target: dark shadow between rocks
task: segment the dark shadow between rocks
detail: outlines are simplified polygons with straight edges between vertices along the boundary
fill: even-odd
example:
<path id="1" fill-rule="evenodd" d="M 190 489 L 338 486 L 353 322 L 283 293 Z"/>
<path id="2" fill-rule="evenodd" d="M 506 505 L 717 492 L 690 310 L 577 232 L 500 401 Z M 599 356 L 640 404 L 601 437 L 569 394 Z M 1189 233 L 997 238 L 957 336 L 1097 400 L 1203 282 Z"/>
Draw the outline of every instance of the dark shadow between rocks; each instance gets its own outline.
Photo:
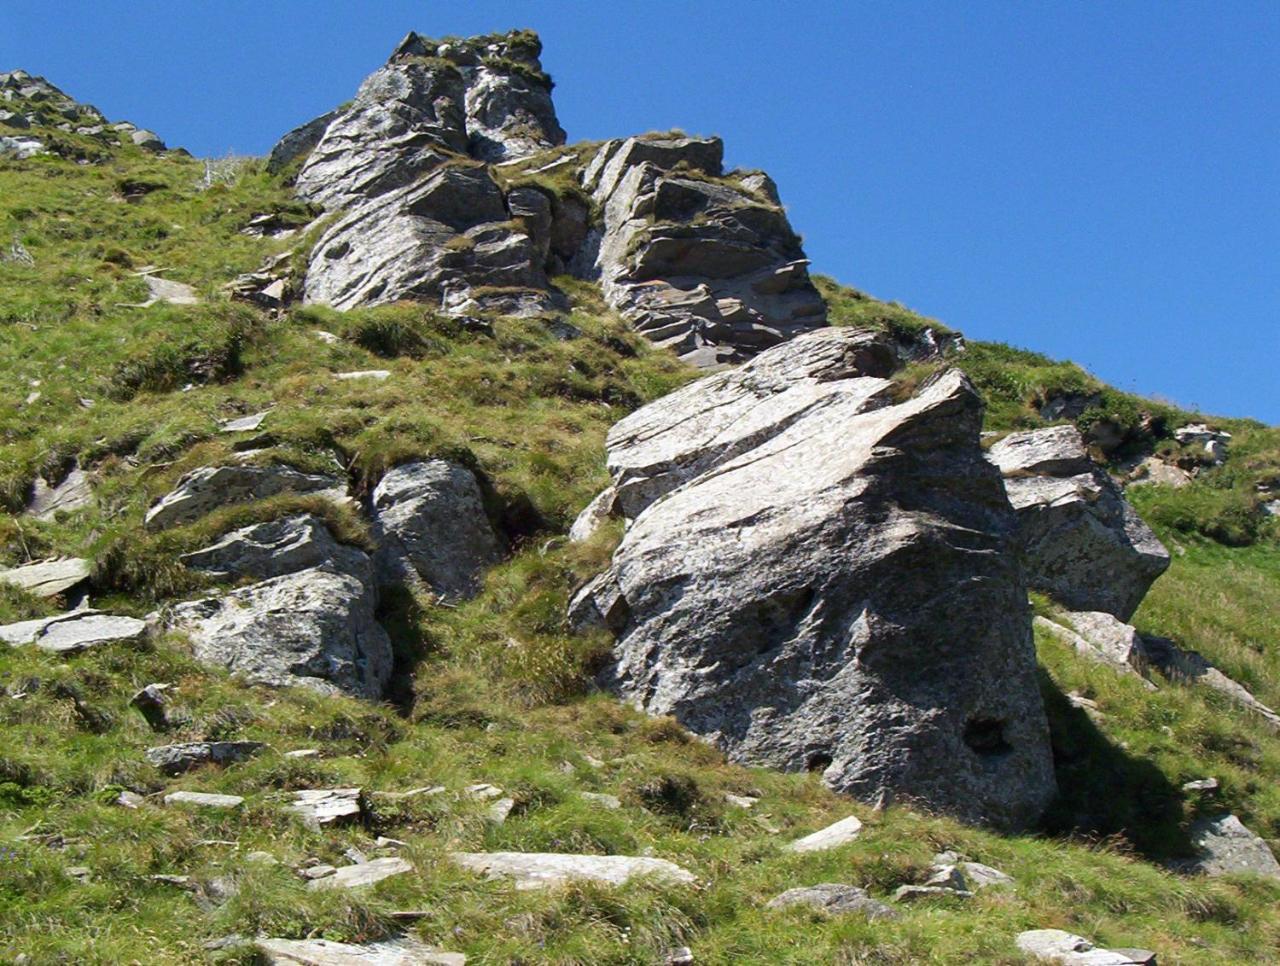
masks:
<path id="1" fill-rule="evenodd" d="M 392 704 L 401 715 L 408 717 L 412 714 L 415 702 L 414 672 L 431 651 L 430 643 L 422 633 L 423 606 L 413 592 L 406 586 L 398 584 L 383 586 L 380 591 L 376 617 L 390 639 L 393 657 L 393 668 L 384 693 L 384 700 Z"/>
<path id="2" fill-rule="evenodd" d="M 1170 859 L 1190 855 L 1194 851 L 1183 826 L 1182 794 L 1152 762 L 1129 755 L 1105 736 L 1083 710 L 1072 705 L 1043 667 L 1038 665 L 1038 678 L 1049 724 L 1058 795 L 1042 818 L 1042 829 L 1050 835 L 1109 841 L 1149 861 L 1162 863 Z"/>

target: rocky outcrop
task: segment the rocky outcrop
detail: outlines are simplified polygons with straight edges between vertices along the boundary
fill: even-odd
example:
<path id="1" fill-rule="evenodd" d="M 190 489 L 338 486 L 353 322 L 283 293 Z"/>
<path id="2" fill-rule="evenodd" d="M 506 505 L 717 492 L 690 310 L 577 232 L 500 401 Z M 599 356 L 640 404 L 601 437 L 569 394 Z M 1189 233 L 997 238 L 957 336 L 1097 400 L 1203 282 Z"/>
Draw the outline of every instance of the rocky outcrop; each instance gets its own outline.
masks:
<path id="1" fill-rule="evenodd" d="M 835 883 L 822 883 L 818 885 L 789 889 L 770 900 L 765 907 L 771 909 L 783 909 L 797 906 L 834 915 L 859 914 L 871 920 L 900 918 L 900 914 L 891 907 L 869 896 L 865 890 L 851 885 Z"/>
<path id="2" fill-rule="evenodd" d="M 988 454 L 1004 475 L 1008 497 L 1018 515 L 1018 534 L 1024 552 L 1027 581 L 1032 588 L 1045 592 L 1073 611 L 1104 611 L 1127 621 L 1155 579 L 1169 566 L 1170 555 L 1104 471 L 1091 460 L 1078 430 L 1071 424 L 1012 434 L 993 445 Z"/>
<path id="3" fill-rule="evenodd" d="M 379 577 L 385 584 L 424 584 L 441 599 L 454 601 L 475 595 L 485 570 L 501 558 L 502 548 L 485 513 L 481 491 L 473 473 L 465 467 L 442 460 L 428 460 L 401 465 L 386 473 L 372 495 L 372 511 L 379 548 L 377 558 Z"/>
<path id="4" fill-rule="evenodd" d="M 174 776 L 208 764 L 224 765 L 237 763 L 255 755 L 265 747 L 264 743 L 249 741 L 200 741 L 154 747 L 146 750 L 145 757 L 150 763 L 166 775 Z"/>
<path id="5" fill-rule="evenodd" d="M 375 617 L 377 594 L 373 563 L 367 554 L 354 547 L 338 544 L 323 523 L 313 516 L 304 515 L 243 528 L 184 558 L 188 565 L 225 577 L 252 577 L 261 581 L 219 596 L 177 605 L 165 616 L 165 624 L 188 635 L 197 659 L 222 666 L 253 681 L 274 685 L 300 684 L 329 694 L 337 690 L 368 697 L 379 697 L 391 673 L 392 657 L 389 639 Z"/>
<path id="6" fill-rule="evenodd" d="M 740 361 L 809 329 L 825 325 L 826 306 L 807 276 L 807 261 L 771 186 L 746 177 L 723 177 L 723 145 L 717 138 L 649 137 L 607 141 L 585 167 L 580 178 L 603 213 L 593 262 L 608 302 L 646 336 L 701 367 Z"/>
<path id="7" fill-rule="evenodd" d="M 860 374 L 856 360 L 867 347 L 866 336 L 845 330 L 811 334 L 769 351 L 738 372 L 712 376 L 628 417 L 610 435 L 610 471 L 631 524 L 607 571 L 576 595 L 570 611 L 576 624 L 603 623 L 617 634 L 613 660 L 603 680 L 627 699 L 654 714 L 668 714 L 725 750 L 733 760 L 819 772 L 829 786 L 872 802 L 901 796 L 962 817 L 1015 828 L 1033 822 L 1054 792 L 1047 727 L 1037 685 L 1025 587 L 1012 551 L 1015 520 L 997 473 L 977 445 L 983 404 L 963 375 L 949 370 L 897 404 L 885 379 Z M 798 395 L 752 392 L 752 382 L 798 369 Z"/>
<path id="8" fill-rule="evenodd" d="M 0 73 L 0 124 L 13 129 L 48 128 L 93 139 L 105 146 L 131 145 L 153 152 L 166 150 L 163 141 L 153 132 L 140 129 L 128 122 L 110 123 L 96 107 L 78 102 L 44 78 L 21 70 Z M 35 138 L 0 137 L 0 155 L 11 152 L 21 159 L 45 151 L 47 146 Z M 13 149 L 4 142 L 25 142 L 29 147 Z"/>

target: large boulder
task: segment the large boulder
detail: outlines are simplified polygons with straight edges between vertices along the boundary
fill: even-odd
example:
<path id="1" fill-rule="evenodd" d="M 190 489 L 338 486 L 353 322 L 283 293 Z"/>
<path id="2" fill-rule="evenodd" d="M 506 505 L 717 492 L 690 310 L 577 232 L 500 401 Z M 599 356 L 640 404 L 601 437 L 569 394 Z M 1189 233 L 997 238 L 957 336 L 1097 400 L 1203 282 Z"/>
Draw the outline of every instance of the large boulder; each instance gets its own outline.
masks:
<path id="1" fill-rule="evenodd" d="M 457 601 L 477 593 L 485 570 L 501 558 L 502 547 L 486 515 L 482 495 L 474 474 L 468 468 L 442 460 L 428 460 L 401 465 L 388 472 L 375 488 L 372 499 L 372 510 L 379 547 L 377 558 L 379 577 L 384 583 L 413 585 L 422 582 L 441 599 Z"/>
<path id="2" fill-rule="evenodd" d="M 1190 838 L 1197 853 L 1196 858 L 1179 864 L 1181 870 L 1199 873 L 1213 877 L 1234 874 L 1252 874 L 1280 881 L 1280 864 L 1264 839 L 1244 826 L 1235 815 L 1225 814 L 1198 820 L 1190 830 Z"/>
<path id="3" fill-rule="evenodd" d="M 826 325 L 826 306 L 807 276 L 807 260 L 776 196 L 756 179 L 722 177 L 723 146 L 719 140 L 673 136 L 651 136 L 606 142 L 584 168 L 580 177 L 603 213 L 592 266 L 601 279 L 605 297 L 635 328 L 660 345 L 670 347 L 688 361 L 703 366 L 740 361 L 809 329 Z"/>
<path id="4" fill-rule="evenodd" d="M 209 547 L 185 556 L 187 565 L 226 577 L 267 578 L 222 595 L 176 605 L 166 616 L 165 624 L 188 635 L 198 660 L 222 666 L 255 682 L 278 686 L 300 684 L 325 693 L 345 692 L 366 697 L 379 697 L 390 676 L 393 660 L 389 638 L 375 618 L 378 599 L 373 563 L 361 549 L 336 543 L 328 529 L 316 517 L 304 515 L 240 529 Z"/>
<path id="5" fill-rule="evenodd" d="M 820 388 L 834 397 L 797 410 L 785 394 L 742 394 L 734 421 L 718 413 L 707 456 L 676 428 L 677 446 L 688 445 L 668 465 L 697 467 L 646 494 L 607 572 L 585 587 L 570 605 L 575 624 L 604 623 L 617 635 L 605 683 L 651 714 L 671 715 L 742 762 L 821 772 L 828 786 L 872 802 L 902 797 L 971 820 L 1018 828 L 1034 821 L 1055 792 L 1046 721 L 1038 690 L 1026 592 L 1012 547 L 1016 522 L 998 474 L 979 449 L 982 400 L 961 373 L 949 370 L 896 404 L 884 380 L 846 367 Z M 760 355 L 756 368 L 782 370 L 834 335 L 810 335 Z M 719 399 L 727 392 L 725 376 L 711 376 L 685 392 L 668 425 L 681 426 L 677 413 L 698 410 L 698 387 Z M 748 441 L 722 447 L 746 425 L 762 428 Z M 611 454 L 610 467 L 622 495 L 625 472 Z M 665 419 L 654 419 L 645 435 L 654 441 Z M 643 425 L 651 416 L 641 409 L 630 425 Z M 634 462 L 663 470 L 663 460 Z"/>
<path id="6" fill-rule="evenodd" d="M 993 445 L 988 455 L 1004 476 L 1009 499 L 1017 512 L 1019 537 L 1024 553 L 1028 583 L 1074 611 L 1102 611 L 1127 621 L 1155 579 L 1169 567 L 1170 555 L 1106 473 L 1090 459 L 1083 439 L 1075 426 L 1065 425 L 1012 434 Z"/>

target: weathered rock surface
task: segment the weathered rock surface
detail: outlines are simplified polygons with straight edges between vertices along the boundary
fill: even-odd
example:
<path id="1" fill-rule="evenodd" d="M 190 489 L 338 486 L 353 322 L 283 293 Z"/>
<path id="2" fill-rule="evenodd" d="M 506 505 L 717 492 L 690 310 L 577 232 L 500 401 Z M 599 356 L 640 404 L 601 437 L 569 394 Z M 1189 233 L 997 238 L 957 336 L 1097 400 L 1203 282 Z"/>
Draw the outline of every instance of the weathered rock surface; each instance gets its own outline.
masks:
<path id="1" fill-rule="evenodd" d="M 244 803 L 244 798 L 239 796 L 220 794 L 183 791 L 179 791 L 165 795 L 164 800 L 167 805 L 182 805 L 221 810 L 236 809 Z"/>
<path id="2" fill-rule="evenodd" d="M 322 519 L 312 514 L 302 514 L 250 526 L 228 533 L 211 546 L 183 555 L 180 559 L 188 567 L 219 578 L 242 577 L 268 579 L 315 567 L 326 566 L 337 572 L 350 574 L 368 583 L 372 578 L 371 563 L 367 555 L 357 548 L 337 542 Z"/>
<path id="3" fill-rule="evenodd" d="M 1033 822 L 1055 791 L 1047 729 L 1037 685 L 1026 593 L 1012 550 L 1015 521 L 998 474 L 978 448 L 981 400 L 960 372 L 946 371 L 905 402 L 893 404 L 882 381 L 845 363 L 827 384 L 812 379 L 797 402 L 784 392 L 758 395 L 736 389 L 731 374 L 712 376 L 628 417 L 610 435 L 609 467 L 626 514 L 635 516 L 607 572 L 578 593 L 570 608 L 575 624 L 604 623 L 618 635 L 605 683 L 651 714 L 669 714 L 738 760 L 793 770 L 817 769 L 832 788 L 875 802 L 885 796 L 909 798 L 965 818 L 1018 827 Z M 815 347 L 847 349 L 857 338 L 823 333 L 799 338 L 756 359 L 756 372 L 786 371 L 790 361 L 808 359 Z M 710 427 L 684 414 L 706 411 Z"/>
<path id="4" fill-rule="evenodd" d="M 255 755 L 265 747 L 264 743 L 251 741 L 207 741 L 182 743 L 148 748 L 144 755 L 150 763 L 164 773 L 171 776 L 180 774 L 206 764 L 228 765 L 245 760 Z"/>
<path id="5" fill-rule="evenodd" d="M 862 830 L 862 822 L 855 816 L 849 816 L 822 829 L 789 843 L 785 849 L 794 852 L 804 852 L 823 851 L 841 846 L 856 840 Z"/>
<path id="6" fill-rule="evenodd" d="M 137 641 L 147 632 L 146 622 L 131 617 L 112 615 L 85 609 L 52 617 L 20 622 L 0 627 L 0 641 L 15 646 L 32 644 L 44 650 L 59 653 L 73 653 L 109 643 Z"/>
<path id="7" fill-rule="evenodd" d="M 1114 950 L 1098 948 L 1082 937 L 1055 929 L 1043 929 L 1021 932 L 1015 942 L 1020 951 L 1038 961 L 1059 964 L 1063 966 L 1143 966 L 1154 961 L 1154 955 L 1146 951 L 1134 950 Z"/>
<path id="8" fill-rule="evenodd" d="M 330 123 L 337 117 L 339 112 L 332 111 L 315 118 L 286 133 L 274 146 L 268 157 L 267 170 L 272 173 L 278 173 L 298 159 L 310 154 L 324 135 Z"/>
<path id="9" fill-rule="evenodd" d="M 388 878 L 413 871 L 413 867 L 408 861 L 398 857 L 386 857 L 372 860 L 368 862 L 338 868 L 333 875 L 311 881 L 307 886 L 312 891 L 331 889 L 351 889 L 368 887 Z"/>
<path id="10" fill-rule="evenodd" d="M 411 939 L 398 939 L 357 945 L 320 939 L 299 940 L 269 938 L 256 940 L 257 948 L 273 966 L 465 966 L 467 959 L 466 955 L 442 951 Z"/>
<path id="11" fill-rule="evenodd" d="M 301 817 L 305 824 L 315 828 L 358 820 L 363 810 L 363 797 L 361 788 L 334 788 L 330 789 L 307 789 L 295 791 L 293 803 L 288 806 L 289 810 Z"/>
<path id="12" fill-rule="evenodd" d="M 578 543 L 587 541 L 611 518 L 615 515 L 618 509 L 616 492 L 611 485 L 593 498 L 577 517 L 571 527 L 568 536 L 570 542 Z"/>
<path id="13" fill-rule="evenodd" d="M 582 181 L 604 214 L 593 261 L 607 300 L 639 331 L 699 366 L 739 361 L 800 333 L 826 324 L 826 306 L 807 276 L 807 260 L 780 204 L 756 183 L 722 178 L 723 145 L 717 138 L 703 139 L 678 136 L 651 136 L 605 142 L 581 173 Z"/>
<path id="14" fill-rule="evenodd" d="M 147 274 L 144 278 L 148 289 L 149 299 L 146 305 L 165 303 L 177 305 L 192 305 L 199 304 L 200 300 L 195 290 L 189 285 L 176 281 L 161 278 L 155 275 Z"/>
<path id="15" fill-rule="evenodd" d="M 34 563 L 0 571 L 0 583 L 11 585 L 39 597 L 54 597 L 76 586 L 89 576 L 91 570 L 90 561 L 80 558 L 62 558 Z"/>
<path id="16" fill-rule="evenodd" d="M 1215 429 L 1203 423 L 1185 425 L 1174 431 L 1174 437 L 1179 443 L 1189 446 L 1202 446 L 1205 453 L 1216 463 L 1220 463 L 1226 458 L 1227 448 L 1232 438 L 1232 434 Z"/>
<path id="17" fill-rule="evenodd" d="M 496 852 L 488 853 L 459 853 L 450 856 L 458 865 L 491 878 L 512 878 L 519 889 L 543 888 L 573 881 L 590 881 L 608 885 L 622 885 L 636 877 L 650 876 L 669 884 L 691 884 L 697 880 L 693 874 L 671 862 L 657 858 L 610 855 L 584 855 L 549 853 Z"/>
<path id="18" fill-rule="evenodd" d="M 92 504 L 93 500 L 92 481 L 90 475 L 77 466 L 58 484 L 51 486 L 41 477 L 37 477 L 32 491 L 32 495 L 25 512 L 37 519 L 46 521 L 55 519 L 59 512 L 72 512 Z"/>
<path id="19" fill-rule="evenodd" d="M 772 909 L 781 909 L 796 906 L 801 906 L 832 914 L 860 914 L 871 920 L 900 918 L 900 914 L 890 906 L 870 897 L 865 890 L 851 885 L 834 883 L 823 883 L 812 886 L 789 889 L 770 900 L 765 907 Z"/>
<path id="20" fill-rule="evenodd" d="M 379 548 L 377 559 L 379 578 L 387 583 L 424 583 L 439 597 L 450 601 L 470 597 L 478 590 L 485 570 L 501 558 L 502 548 L 485 513 L 481 491 L 473 473 L 465 467 L 442 460 L 427 460 L 402 465 L 389 471 L 375 488 L 372 498 L 372 512 Z"/>
<path id="21" fill-rule="evenodd" d="M 1104 611 L 1124 620 L 1133 614 L 1151 584 L 1169 566 L 1169 553 L 1124 498 L 1105 472 L 1090 460 L 1083 440 L 1075 426 L 1066 425 L 1013 434 L 996 443 L 987 454 L 1003 473 L 1009 498 L 1018 515 L 1019 537 L 1024 550 L 1028 583 L 1076 611 Z"/>
<path id="22" fill-rule="evenodd" d="M 1235 815 L 1227 814 L 1199 820 L 1190 829 L 1190 838 L 1198 853 L 1195 859 L 1177 864 L 1182 870 L 1212 876 L 1218 876 L 1242 873 L 1254 874 L 1280 880 L 1280 864 L 1264 839 L 1244 826 Z"/>
<path id="23" fill-rule="evenodd" d="M 144 523 L 147 529 L 156 531 L 193 522 L 217 507 L 259 500 L 287 492 L 303 494 L 337 490 L 340 485 L 337 478 L 323 474 L 309 474 L 284 465 L 259 466 L 247 463 L 202 467 L 183 476 L 172 491 L 154 504 L 147 512 Z"/>
<path id="24" fill-rule="evenodd" d="M 391 672 L 392 654 L 389 638 L 374 616 L 377 597 L 367 556 L 365 573 L 358 575 L 330 570 L 330 564 L 269 579 L 219 596 L 176 605 L 166 616 L 167 625 L 189 636 L 197 660 L 222 666 L 253 681 L 275 686 L 302 685 L 324 693 L 344 692 L 371 698 L 380 697 Z"/>

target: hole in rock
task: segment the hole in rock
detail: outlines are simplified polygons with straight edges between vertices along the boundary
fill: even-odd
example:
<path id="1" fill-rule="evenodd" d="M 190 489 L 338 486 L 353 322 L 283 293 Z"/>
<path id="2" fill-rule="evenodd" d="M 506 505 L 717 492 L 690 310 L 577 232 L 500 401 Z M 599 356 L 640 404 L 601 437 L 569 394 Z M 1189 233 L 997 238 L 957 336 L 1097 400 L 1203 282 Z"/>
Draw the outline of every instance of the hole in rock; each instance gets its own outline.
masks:
<path id="1" fill-rule="evenodd" d="M 1012 747 L 1005 738 L 1006 721 L 1000 719 L 976 716 L 969 719 L 964 730 L 963 739 L 970 748 L 982 755 L 998 755 L 1011 751 Z"/>
<path id="2" fill-rule="evenodd" d="M 810 772 L 821 772 L 831 765 L 833 758 L 830 753 L 823 751 L 818 751 L 809 753 L 806 760 L 806 770 Z"/>

